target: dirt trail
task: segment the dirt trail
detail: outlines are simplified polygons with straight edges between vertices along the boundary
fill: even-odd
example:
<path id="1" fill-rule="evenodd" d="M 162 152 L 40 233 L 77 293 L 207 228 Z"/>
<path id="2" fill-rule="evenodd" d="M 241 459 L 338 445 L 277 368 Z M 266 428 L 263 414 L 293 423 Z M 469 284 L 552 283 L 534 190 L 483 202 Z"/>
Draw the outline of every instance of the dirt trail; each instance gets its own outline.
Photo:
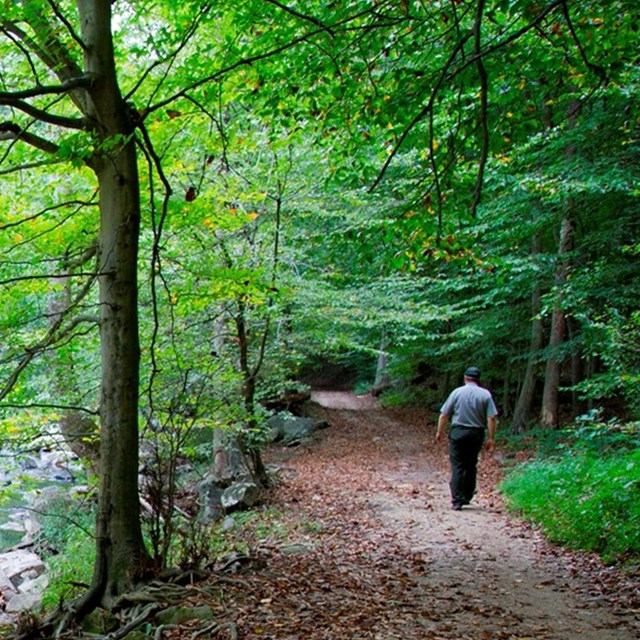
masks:
<path id="1" fill-rule="evenodd" d="M 245 638 L 410 639 L 629 640 L 640 637 L 640 615 L 633 594 L 639 583 L 620 581 L 619 591 L 625 589 L 627 608 L 615 607 L 573 555 L 555 551 L 529 530 L 509 520 L 494 487 L 499 465 L 487 456 L 481 460 L 478 497 L 460 512 L 450 510 L 446 446 L 434 446 L 434 424 L 428 425 L 426 414 L 380 410 L 371 398 L 359 398 L 347 393 L 313 393 L 317 413 L 332 424 L 312 446 L 276 452 L 273 460 L 282 467 L 280 484 L 273 503 L 284 510 L 294 510 L 314 535 L 303 536 L 289 549 L 272 552 L 267 569 L 251 579 L 253 602 L 241 608 L 239 626 Z"/>

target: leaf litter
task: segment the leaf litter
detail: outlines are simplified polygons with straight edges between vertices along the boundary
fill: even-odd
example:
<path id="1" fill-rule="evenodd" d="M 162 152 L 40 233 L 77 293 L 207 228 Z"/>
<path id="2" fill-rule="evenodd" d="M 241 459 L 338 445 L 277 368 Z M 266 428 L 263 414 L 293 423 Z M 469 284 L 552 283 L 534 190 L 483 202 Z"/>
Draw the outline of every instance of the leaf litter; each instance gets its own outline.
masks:
<path id="1" fill-rule="evenodd" d="M 221 627 L 211 638 L 337 640 L 341 639 L 394 640 L 484 640 L 627 640 L 640 636 L 640 575 L 605 566 L 593 556 L 563 550 L 546 542 L 535 530 L 508 516 L 496 488 L 503 474 L 499 456 L 481 456 L 478 493 L 471 506 L 455 513 L 449 509 L 447 449 L 434 443 L 436 417 L 418 409 L 383 409 L 347 393 L 314 395 L 313 413 L 331 424 L 314 443 L 293 448 L 272 447 L 266 454 L 267 463 L 278 469 L 275 485 L 267 497 L 265 508 L 276 514 L 290 535 L 285 544 L 265 538 L 254 540 L 253 553 L 260 558 L 259 568 L 248 570 L 223 585 L 221 598 L 232 627 Z"/>

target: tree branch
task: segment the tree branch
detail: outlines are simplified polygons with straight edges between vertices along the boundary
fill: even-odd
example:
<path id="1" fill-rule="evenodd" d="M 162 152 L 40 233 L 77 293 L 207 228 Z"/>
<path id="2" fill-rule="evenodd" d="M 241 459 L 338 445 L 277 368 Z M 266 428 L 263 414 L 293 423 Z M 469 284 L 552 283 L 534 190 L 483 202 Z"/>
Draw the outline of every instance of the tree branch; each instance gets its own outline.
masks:
<path id="1" fill-rule="evenodd" d="M 481 153 L 479 161 L 478 170 L 471 209 L 472 216 L 476 218 L 477 208 L 480 203 L 485 169 L 489 152 L 489 146 L 490 140 L 488 122 L 488 78 L 481 54 L 481 29 L 485 0 L 478 0 L 477 7 L 477 11 L 474 24 L 474 55 L 480 81 L 480 120 L 482 132 L 481 145 Z"/>
<path id="2" fill-rule="evenodd" d="M 563 13 L 573 40 L 577 47 L 582 59 L 586 66 L 598 76 L 602 82 L 607 82 L 607 74 L 604 68 L 591 62 L 590 62 L 574 28 L 572 19 L 571 18 L 568 5 L 567 0 L 563 0 L 562 5 Z"/>
<path id="3" fill-rule="evenodd" d="M 83 88 L 90 88 L 94 82 L 94 78 L 92 74 L 84 74 L 67 80 L 66 80 L 57 85 L 42 85 L 20 91 L 10 92 L 0 92 L 0 104 L 10 106 L 18 100 L 47 95 L 55 95 L 66 94 L 76 89 Z"/>
<path id="4" fill-rule="evenodd" d="M 445 80 L 452 80 L 473 64 L 477 64 L 478 58 L 484 58 L 507 46 L 535 27 L 550 13 L 563 4 L 567 0 L 554 0 L 548 6 L 541 10 L 539 14 L 528 24 L 498 43 L 476 53 L 458 66 L 449 74 L 448 70 L 458 52 L 467 40 L 471 37 L 471 33 L 464 36 L 456 45 L 454 50 L 444 66 L 436 84 L 430 95 L 428 102 L 423 108 L 411 121 L 401 135 L 385 162 L 376 179 L 369 189 L 370 193 L 379 185 L 386 171 L 406 138 L 413 128 L 429 114 L 438 92 Z"/>
<path id="5" fill-rule="evenodd" d="M 2 122 L 0 125 L 0 141 L 5 140 L 20 140 L 47 153 L 56 154 L 59 150 L 59 146 L 39 136 L 30 133 L 11 122 Z"/>
<path id="6" fill-rule="evenodd" d="M 301 13 L 281 3 L 276 0 L 267 0 L 265 1 L 292 15 L 295 17 L 307 22 L 309 22 L 329 33 L 331 37 L 335 37 L 333 32 L 330 27 L 329 27 L 313 16 L 309 16 Z"/>
<path id="7" fill-rule="evenodd" d="M 74 200 L 64 201 L 43 209 L 35 213 L 12 222 L 8 222 L 4 224 L 0 224 L 0 231 L 19 226 L 26 223 L 31 222 L 48 213 L 71 206 L 77 206 L 76 211 L 82 207 L 97 206 L 97 203 L 93 199 L 88 201 L 82 200 Z M 94 194 L 94 198 L 97 194 L 97 190 Z"/>
<path id="8" fill-rule="evenodd" d="M 18 276 L 11 278 L 0 280 L 0 286 L 12 284 L 25 281 L 50 280 L 59 279 L 63 280 L 70 277 L 94 277 L 102 274 L 99 273 L 91 272 L 74 273 L 69 272 L 68 273 L 56 274 L 48 274 L 25 276 Z"/>
<path id="9" fill-rule="evenodd" d="M 66 117 L 48 113 L 47 111 L 40 109 L 22 100 L 11 101 L 7 99 L 3 104 L 10 107 L 17 109 L 31 116 L 39 121 L 54 125 L 72 129 L 80 130 L 85 128 L 85 123 L 84 119 Z"/>
<path id="10" fill-rule="evenodd" d="M 344 29 L 349 22 L 356 21 L 366 15 L 373 12 L 371 9 L 367 9 L 331 26 L 324 26 L 291 40 L 270 50 L 243 58 L 203 78 L 194 82 L 172 95 L 149 107 L 146 111 L 145 115 L 158 110 L 164 107 L 187 94 L 193 90 L 219 78 L 223 77 L 232 71 L 245 66 L 250 66 L 257 62 L 265 60 L 285 52 L 304 42 L 310 41 L 314 37 L 321 34 L 332 33 L 339 27 Z"/>
<path id="11" fill-rule="evenodd" d="M 74 328 L 83 322 L 89 321 L 93 322 L 96 319 L 92 316 L 81 315 L 71 320 L 67 327 L 63 328 L 62 325 L 69 312 L 76 308 L 80 303 L 89 293 L 96 279 L 96 275 L 94 272 L 65 311 L 54 321 L 43 339 L 37 343 L 29 347 L 24 348 L 25 352 L 22 356 L 18 364 L 9 377 L 0 391 L 0 401 L 7 397 L 17 382 L 22 373 L 36 356 L 42 353 L 52 345 L 70 334 Z"/>
<path id="12" fill-rule="evenodd" d="M 200 9 L 174 51 L 163 58 L 154 62 L 148 67 L 137 81 L 133 87 L 124 97 L 125 102 L 130 100 L 131 98 L 140 87 L 152 70 L 163 64 L 174 61 L 181 51 L 185 48 L 193 34 L 195 33 L 202 19 L 210 9 L 211 4 L 207 3 Z M 159 89 L 160 82 L 154 93 Z"/>
<path id="13" fill-rule="evenodd" d="M 409 134 L 417 124 L 425 118 L 431 111 L 439 90 L 449 73 L 449 69 L 453 63 L 459 52 L 472 34 L 467 34 L 457 43 L 446 62 L 432 90 L 427 103 L 423 108 L 410 122 L 398 139 L 377 177 L 369 190 L 371 192 L 378 186 L 384 176 L 388 167 Z M 448 77 L 454 77 L 457 71 L 452 74 Z"/>
<path id="14" fill-rule="evenodd" d="M 66 28 L 68 32 L 74 41 L 77 42 L 83 51 L 86 51 L 87 49 L 86 45 L 82 39 L 75 31 L 70 23 L 62 13 L 56 3 L 52 0 L 48 0 L 48 3 L 52 9 L 53 12 L 58 19 Z"/>
<path id="15" fill-rule="evenodd" d="M 0 170 L 0 176 L 10 175 L 10 174 L 19 172 L 31 169 L 38 168 L 45 166 L 50 166 L 57 163 L 58 161 L 54 161 L 49 159 L 47 160 L 42 160 L 15 166 Z M 61 160 L 58 162 L 63 162 Z"/>

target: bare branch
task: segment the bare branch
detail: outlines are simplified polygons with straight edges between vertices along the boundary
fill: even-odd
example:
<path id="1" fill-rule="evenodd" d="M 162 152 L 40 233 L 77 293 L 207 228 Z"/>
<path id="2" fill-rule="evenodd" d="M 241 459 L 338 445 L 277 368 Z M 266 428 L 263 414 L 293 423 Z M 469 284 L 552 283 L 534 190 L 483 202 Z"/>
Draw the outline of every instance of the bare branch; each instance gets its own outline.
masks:
<path id="1" fill-rule="evenodd" d="M 53 280 L 58 279 L 63 280 L 72 277 L 94 277 L 100 275 L 94 272 L 67 272 L 69 273 L 31 275 L 25 276 L 18 276 L 11 278 L 0 280 L 0 285 L 5 285 L 14 284 L 20 282 L 44 280 Z"/>
<path id="2" fill-rule="evenodd" d="M 70 411 L 81 412 L 96 416 L 99 415 L 99 411 L 89 409 L 83 406 L 67 405 L 62 405 L 50 403 L 31 403 L 27 404 L 3 403 L 0 406 L 0 410 L 5 409 L 25 409 L 40 408 L 64 411 Z"/>
<path id="3" fill-rule="evenodd" d="M 37 78 L 38 74 L 29 48 L 23 44 L 22 39 L 20 36 L 21 32 L 17 34 L 8 28 L 13 25 L 3 24 L 0 30 L 23 54 L 32 73 L 33 78 Z"/>
<path id="4" fill-rule="evenodd" d="M 97 201 L 96 203 L 93 198 L 89 201 L 81 200 L 71 200 L 58 203 L 49 207 L 47 207 L 33 214 L 16 221 L 4 224 L 0 224 L 0 231 L 19 226 L 27 222 L 33 221 L 49 212 L 71 206 L 77 206 L 78 208 L 88 206 L 97 206 Z M 94 199 L 97 194 L 96 190 L 94 193 Z"/>
<path id="5" fill-rule="evenodd" d="M 161 264 L 160 245 L 162 234 L 168 211 L 169 200 L 173 190 L 163 169 L 161 160 L 154 147 L 144 123 L 140 123 L 139 128 L 144 140 L 138 141 L 150 167 L 149 172 L 150 193 L 153 197 L 154 186 L 153 167 L 157 173 L 164 188 L 162 205 L 159 220 L 156 216 L 155 198 L 151 197 L 153 237 L 153 244 L 150 265 L 150 275 L 151 297 L 153 320 L 153 327 L 150 346 L 151 370 L 147 391 L 149 398 L 149 406 L 153 413 L 154 399 L 151 391 L 157 374 L 160 370 L 157 363 L 157 355 L 156 351 L 157 339 L 160 329 L 158 306 L 157 277 L 161 280 L 166 289 L 168 286 L 162 274 Z M 171 315 L 173 323 L 173 309 Z"/>
<path id="6" fill-rule="evenodd" d="M 415 126 L 431 113 L 433 105 L 440 89 L 445 80 L 454 76 L 457 71 L 449 75 L 449 70 L 460 51 L 466 42 L 472 35 L 467 33 L 456 45 L 445 64 L 431 92 L 428 102 L 423 108 L 410 122 L 398 139 L 377 177 L 369 190 L 371 192 L 379 185 L 390 164 L 402 145 L 404 141 Z"/>
<path id="7" fill-rule="evenodd" d="M 15 166 L 0 170 L 0 176 L 9 175 L 13 173 L 17 173 L 23 171 L 46 166 L 51 166 L 59 163 L 63 160 L 54 160 L 48 159 L 46 160 L 42 160 Z"/>
<path id="8" fill-rule="evenodd" d="M 66 265 L 68 269 L 76 269 L 79 267 L 83 266 L 97 255 L 98 248 L 98 244 L 97 240 L 90 245 L 82 250 L 79 255 L 72 260 L 66 259 Z"/>
<path id="9" fill-rule="evenodd" d="M 180 42 L 174 51 L 163 58 L 154 62 L 145 71 L 135 84 L 133 88 L 128 92 L 124 98 L 125 102 L 131 99 L 131 98 L 140 87 L 144 81 L 153 70 L 159 66 L 166 63 L 173 62 L 188 43 L 191 38 L 196 31 L 202 19 L 210 9 L 211 4 L 207 3 L 201 8 L 182 38 Z M 160 87 L 158 86 L 155 91 Z"/>
<path id="10" fill-rule="evenodd" d="M 307 42 L 318 35 L 344 28 L 350 22 L 355 21 L 372 12 L 369 8 L 333 25 L 313 30 L 272 49 L 243 58 L 213 73 L 194 82 L 172 95 L 149 107 L 146 111 L 146 114 L 156 111 L 170 104 L 179 98 L 184 97 L 193 90 L 220 78 L 237 69 L 274 57 L 291 49 L 302 43 Z"/>
<path id="11" fill-rule="evenodd" d="M 69 48 L 63 43 L 58 40 L 52 28 L 43 15 L 39 14 L 34 19 L 34 24 L 29 25 L 34 30 L 37 40 L 31 37 L 15 23 L 3 23 L 3 30 L 14 35 L 30 50 L 53 72 L 63 81 L 82 76 L 82 70 L 69 54 Z"/>

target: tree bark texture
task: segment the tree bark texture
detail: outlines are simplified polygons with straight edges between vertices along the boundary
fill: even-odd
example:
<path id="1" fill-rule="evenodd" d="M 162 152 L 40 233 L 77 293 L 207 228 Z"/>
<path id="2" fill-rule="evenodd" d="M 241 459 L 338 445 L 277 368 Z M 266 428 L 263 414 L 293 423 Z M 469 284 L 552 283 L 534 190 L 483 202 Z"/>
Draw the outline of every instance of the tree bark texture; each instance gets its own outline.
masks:
<path id="1" fill-rule="evenodd" d="M 139 347 L 137 307 L 137 263 L 140 216 L 139 184 L 136 153 L 133 133 L 134 127 L 117 83 L 111 32 L 111 0 L 77 0 L 85 51 L 85 71 L 94 78 L 88 93 L 87 116 L 93 124 L 99 140 L 113 142 L 103 151 L 98 150 L 92 162 L 98 180 L 100 196 L 99 271 L 101 355 L 102 378 L 101 393 L 101 476 L 97 530 L 97 555 L 92 587 L 107 607 L 121 594 L 130 590 L 147 566 L 149 559 L 142 538 L 138 489 L 138 431 Z"/>

